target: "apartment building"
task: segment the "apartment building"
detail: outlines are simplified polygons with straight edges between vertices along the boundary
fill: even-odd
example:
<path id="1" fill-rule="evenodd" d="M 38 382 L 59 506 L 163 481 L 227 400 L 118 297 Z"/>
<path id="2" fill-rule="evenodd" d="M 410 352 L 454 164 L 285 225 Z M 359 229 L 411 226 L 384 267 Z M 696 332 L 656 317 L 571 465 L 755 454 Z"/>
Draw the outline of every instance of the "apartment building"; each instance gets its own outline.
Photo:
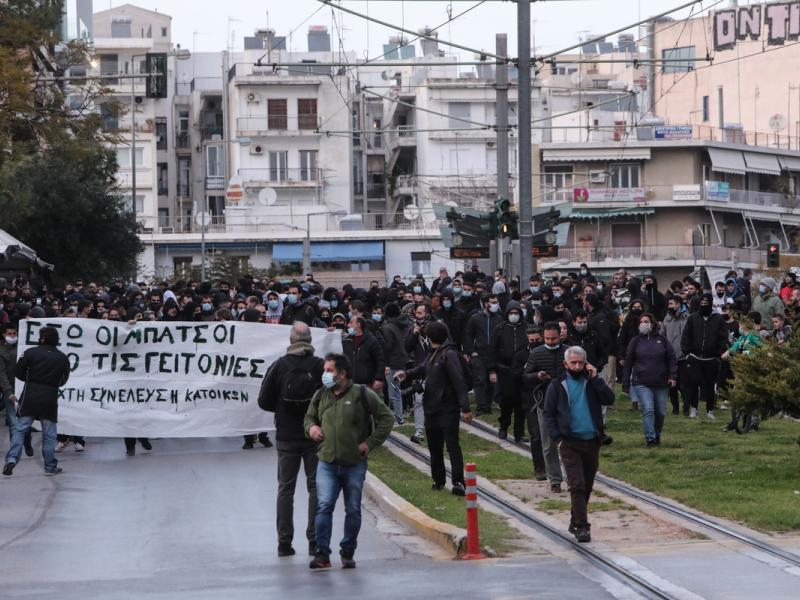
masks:
<path id="1" fill-rule="evenodd" d="M 691 139 L 691 131 L 682 130 L 687 139 L 665 139 L 657 135 L 660 130 L 676 136 L 676 129 L 657 125 L 639 128 L 646 140 L 582 144 L 542 144 L 540 156 L 542 167 L 540 207 L 557 205 L 571 221 L 566 242 L 559 249 L 559 258 L 539 261 L 542 269 L 575 270 L 584 262 L 596 273 L 607 275 L 622 267 L 634 272 L 652 272 L 667 281 L 681 277 L 704 266 L 712 284 L 731 268 L 762 268 L 767 243 L 780 243 L 784 251 L 795 251 L 795 238 L 800 229 L 800 201 L 797 194 L 800 171 L 800 152 L 735 143 Z"/>

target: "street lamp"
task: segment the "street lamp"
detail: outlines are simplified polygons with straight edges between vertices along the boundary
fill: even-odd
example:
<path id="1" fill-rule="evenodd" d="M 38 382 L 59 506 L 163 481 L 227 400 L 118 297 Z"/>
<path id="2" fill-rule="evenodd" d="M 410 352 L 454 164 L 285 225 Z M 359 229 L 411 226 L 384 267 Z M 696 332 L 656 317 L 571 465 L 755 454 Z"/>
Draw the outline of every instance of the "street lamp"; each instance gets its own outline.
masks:
<path id="1" fill-rule="evenodd" d="M 311 271 L 310 232 L 310 218 L 313 216 L 325 215 L 336 216 L 347 216 L 347 211 L 339 209 L 339 210 L 319 212 L 307 213 L 306 218 L 307 223 L 306 232 L 303 248 L 303 278 Z"/>

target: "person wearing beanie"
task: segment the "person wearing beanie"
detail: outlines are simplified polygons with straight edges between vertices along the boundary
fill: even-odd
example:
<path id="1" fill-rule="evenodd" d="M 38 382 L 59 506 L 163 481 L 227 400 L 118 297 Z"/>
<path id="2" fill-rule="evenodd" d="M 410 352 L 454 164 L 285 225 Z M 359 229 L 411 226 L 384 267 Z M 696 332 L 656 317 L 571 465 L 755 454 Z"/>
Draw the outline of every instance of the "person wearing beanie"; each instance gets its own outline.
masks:
<path id="1" fill-rule="evenodd" d="M 767 330 L 772 330 L 772 316 L 777 314 L 781 315 L 785 315 L 785 311 L 784 304 L 776 294 L 777 283 L 774 278 L 766 277 L 760 281 L 758 289 L 758 294 L 753 301 L 752 310 L 761 314 L 762 322 Z"/>

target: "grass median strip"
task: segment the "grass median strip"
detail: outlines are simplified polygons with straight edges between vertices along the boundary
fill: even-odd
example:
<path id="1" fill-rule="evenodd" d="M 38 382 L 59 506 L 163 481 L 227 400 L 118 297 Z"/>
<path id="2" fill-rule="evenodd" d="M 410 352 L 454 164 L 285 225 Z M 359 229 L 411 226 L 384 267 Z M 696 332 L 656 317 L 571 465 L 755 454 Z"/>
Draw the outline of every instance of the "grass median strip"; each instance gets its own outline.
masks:
<path id="1" fill-rule="evenodd" d="M 437 492 L 431 490 L 431 478 L 384 448 L 380 448 L 369 455 L 369 470 L 386 484 L 396 493 L 434 519 L 462 528 L 466 528 L 466 510 L 464 500 L 451 494 L 448 489 Z M 480 537 L 482 545 L 491 547 L 501 556 L 520 549 L 520 545 L 514 542 L 521 538 L 520 534 L 502 518 L 479 508 Z"/>

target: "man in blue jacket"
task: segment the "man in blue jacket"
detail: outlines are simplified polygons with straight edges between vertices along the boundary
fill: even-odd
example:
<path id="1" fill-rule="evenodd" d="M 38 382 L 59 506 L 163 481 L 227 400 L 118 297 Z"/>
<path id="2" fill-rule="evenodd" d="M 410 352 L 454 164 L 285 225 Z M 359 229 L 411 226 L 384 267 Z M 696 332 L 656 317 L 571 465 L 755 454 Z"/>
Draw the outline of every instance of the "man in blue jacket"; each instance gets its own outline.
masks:
<path id="1" fill-rule="evenodd" d="M 597 369 L 586 361 L 586 352 L 579 346 L 572 346 L 566 350 L 564 356 L 565 376 L 558 383 L 548 386 L 544 401 L 544 419 L 551 438 L 557 444 L 566 475 L 571 497 L 571 519 L 569 531 L 574 534 L 579 543 L 591 542 L 590 527 L 587 516 L 587 508 L 599 462 L 599 453 L 603 431 L 602 406 L 612 405 L 615 399 L 614 394 L 602 378 L 597 376 Z"/>

